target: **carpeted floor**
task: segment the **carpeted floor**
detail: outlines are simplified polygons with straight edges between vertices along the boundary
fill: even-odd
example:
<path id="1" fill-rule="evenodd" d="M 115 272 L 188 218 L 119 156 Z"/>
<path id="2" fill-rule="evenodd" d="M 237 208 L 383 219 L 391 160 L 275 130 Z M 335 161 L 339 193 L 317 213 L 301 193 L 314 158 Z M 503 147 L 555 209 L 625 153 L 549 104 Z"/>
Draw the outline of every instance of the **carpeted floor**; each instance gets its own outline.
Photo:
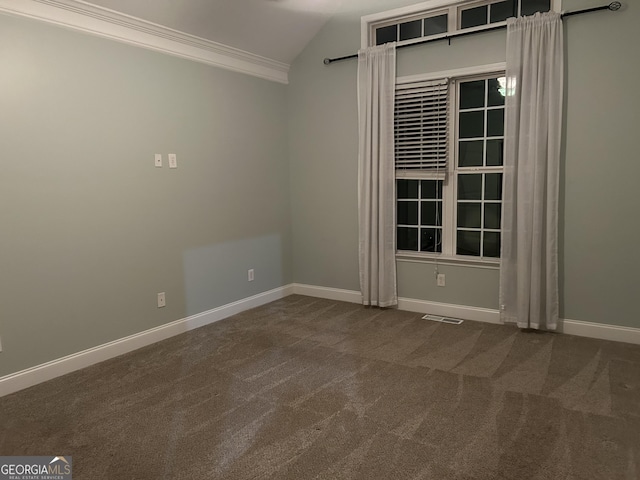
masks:
<path id="1" fill-rule="evenodd" d="M 392 310 L 367 309 L 361 306 L 300 296 L 290 297 L 0 399 L 0 455 L 72 455 L 75 479 L 421 479 L 606 480 L 640 478 L 640 346 L 551 334 L 521 332 L 514 327 L 469 322 L 456 326 L 422 320 L 418 314 Z"/>

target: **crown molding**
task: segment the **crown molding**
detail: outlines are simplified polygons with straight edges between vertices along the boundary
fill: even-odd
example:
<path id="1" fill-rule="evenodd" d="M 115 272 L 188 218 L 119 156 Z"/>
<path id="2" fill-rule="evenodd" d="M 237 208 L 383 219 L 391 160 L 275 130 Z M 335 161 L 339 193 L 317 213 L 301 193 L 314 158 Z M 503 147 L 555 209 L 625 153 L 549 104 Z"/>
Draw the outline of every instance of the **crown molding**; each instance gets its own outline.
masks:
<path id="1" fill-rule="evenodd" d="M 79 0 L 0 0 L 0 13 L 22 16 L 140 47 L 172 55 L 277 82 L 287 84 L 289 65 L 241 50 L 185 33 Z"/>

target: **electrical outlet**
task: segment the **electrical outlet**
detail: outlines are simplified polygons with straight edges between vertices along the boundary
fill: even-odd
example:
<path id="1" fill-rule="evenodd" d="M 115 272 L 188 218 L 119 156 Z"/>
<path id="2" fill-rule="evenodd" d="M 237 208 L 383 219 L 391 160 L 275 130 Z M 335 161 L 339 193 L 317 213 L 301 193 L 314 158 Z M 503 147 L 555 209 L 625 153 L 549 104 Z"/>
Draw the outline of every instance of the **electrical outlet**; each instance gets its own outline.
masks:
<path id="1" fill-rule="evenodd" d="M 166 305 L 166 301 L 165 292 L 162 292 L 157 294 L 157 307 L 160 308 L 165 307 Z"/>
<path id="2" fill-rule="evenodd" d="M 442 287 L 443 287 L 446 285 L 445 278 L 445 274 L 438 274 L 437 277 L 437 286 Z"/>
<path id="3" fill-rule="evenodd" d="M 159 168 L 162 167 L 162 154 L 155 154 L 155 159 L 154 161 L 155 167 Z"/>
<path id="4" fill-rule="evenodd" d="M 249 282 L 254 281 L 254 269 L 249 269 L 248 272 L 248 280 Z"/>
<path id="5" fill-rule="evenodd" d="M 172 153 L 170 153 L 169 155 L 168 153 L 169 167 L 169 168 L 173 169 L 177 168 L 177 155 Z"/>

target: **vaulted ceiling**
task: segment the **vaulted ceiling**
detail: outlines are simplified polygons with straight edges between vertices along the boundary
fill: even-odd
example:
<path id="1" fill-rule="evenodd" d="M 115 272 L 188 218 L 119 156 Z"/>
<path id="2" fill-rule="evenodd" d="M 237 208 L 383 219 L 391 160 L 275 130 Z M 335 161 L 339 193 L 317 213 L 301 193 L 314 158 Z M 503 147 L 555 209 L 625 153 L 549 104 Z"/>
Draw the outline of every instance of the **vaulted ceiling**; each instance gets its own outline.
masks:
<path id="1" fill-rule="evenodd" d="M 416 0 L 19 0 L 0 0 L 0 14 L 17 15 L 87 33 L 269 80 L 287 84 L 290 65 L 332 16 L 337 15 L 343 20 L 353 22 L 356 29 L 362 15 L 407 5 Z"/>
<path id="2" fill-rule="evenodd" d="M 290 64 L 320 29 L 331 15 L 336 12 L 343 0 L 90 0 L 89 3 L 125 14 L 274 60 Z"/>

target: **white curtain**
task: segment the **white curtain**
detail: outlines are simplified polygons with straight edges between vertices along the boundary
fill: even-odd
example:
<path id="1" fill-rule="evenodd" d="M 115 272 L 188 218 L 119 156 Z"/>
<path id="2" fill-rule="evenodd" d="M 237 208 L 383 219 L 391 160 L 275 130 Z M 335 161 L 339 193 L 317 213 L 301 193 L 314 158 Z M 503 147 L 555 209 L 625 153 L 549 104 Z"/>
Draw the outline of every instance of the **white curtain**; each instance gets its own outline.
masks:
<path id="1" fill-rule="evenodd" d="M 363 304 L 384 307 L 397 305 L 395 213 L 394 120 L 394 104 L 396 65 L 395 43 L 364 49 L 359 52 L 358 79 L 359 126 L 359 176 L 358 180 L 359 248 L 360 280 Z"/>
<path id="2" fill-rule="evenodd" d="M 517 323 L 519 327 L 556 330 L 559 313 L 558 284 L 558 196 L 563 94 L 563 33 L 561 15 L 550 12 L 531 16 L 508 20 L 507 30 L 505 159 L 504 172 L 501 269 L 500 274 L 500 299 L 501 317 L 503 321 Z"/>

